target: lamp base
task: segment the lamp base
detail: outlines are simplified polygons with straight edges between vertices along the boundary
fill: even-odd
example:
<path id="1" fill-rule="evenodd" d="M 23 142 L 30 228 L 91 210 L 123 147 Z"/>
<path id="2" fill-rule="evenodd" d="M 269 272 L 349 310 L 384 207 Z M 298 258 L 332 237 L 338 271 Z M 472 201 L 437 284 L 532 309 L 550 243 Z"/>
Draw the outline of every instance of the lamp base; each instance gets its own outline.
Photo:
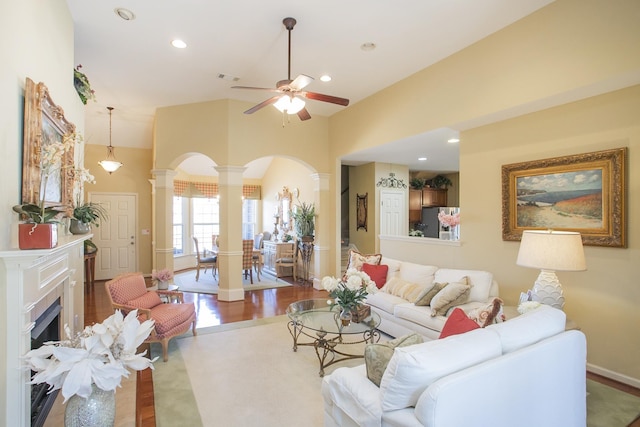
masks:
<path id="1" fill-rule="evenodd" d="M 532 292 L 532 301 L 536 301 L 551 306 L 555 308 L 562 309 L 565 301 L 561 285 L 554 271 L 542 270 L 534 284 Z"/>

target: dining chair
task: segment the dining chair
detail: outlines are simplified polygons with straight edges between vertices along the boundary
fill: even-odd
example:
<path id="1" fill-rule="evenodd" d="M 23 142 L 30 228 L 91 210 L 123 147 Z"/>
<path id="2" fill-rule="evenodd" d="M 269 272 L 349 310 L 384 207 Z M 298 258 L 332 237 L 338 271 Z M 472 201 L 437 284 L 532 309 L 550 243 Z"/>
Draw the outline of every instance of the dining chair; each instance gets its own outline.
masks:
<path id="1" fill-rule="evenodd" d="M 298 280 L 297 279 L 296 274 L 296 266 L 297 256 L 296 252 L 297 246 L 294 238 L 293 244 L 287 245 L 283 245 L 278 248 L 279 255 L 275 262 L 276 279 L 282 276 L 282 269 L 288 267 L 292 269 L 294 281 Z"/>
<path id="2" fill-rule="evenodd" d="M 243 251 L 242 266 L 245 280 L 249 275 L 251 284 L 253 284 L 253 265 L 254 241 L 250 239 L 243 239 Z"/>
<path id="3" fill-rule="evenodd" d="M 137 309 L 141 321 L 152 319 L 154 323 L 154 328 L 145 342 L 161 342 L 164 362 L 168 361 L 168 343 L 170 339 L 186 332 L 191 328 L 193 335 L 197 335 L 196 328 L 197 317 L 193 303 L 184 303 L 182 291 L 152 291 L 147 289 L 143 273 L 128 273 L 119 275 L 105 283 L 108 298 L 113 310 L 121 310 L 125 314 L 133 310 Z M 169 302 L 164 304 L 160 296 L 165 296 Z"/>
<path id="4" fill-rule="evenodd" d="M 254 237 L 253 255 L 252 260 L 253 258 L 253 265 L 259 280 L 260 277 L 262 264 L 263 254 L 263 234 L 256 234 Z"/>
<path id="5" fill-rule="evenodd" d="M 202 266 L 204 269 L 204 274 L 206 274 L 207 268 L 210 267 L 212 268 L 212 276 L 215 277 L 217 269 L 217 256 L 213 255 L 208 255 L 205 248 L 202 254 L 199 249 L 199 243 L 197 238 L 194 236 L 192 236 L 195 245 L 196 257 L 197 264 L 196 267 L 197 270 L 196 275 L 196 281 L 200 280 L 199 279 L 200 269 Z"/>

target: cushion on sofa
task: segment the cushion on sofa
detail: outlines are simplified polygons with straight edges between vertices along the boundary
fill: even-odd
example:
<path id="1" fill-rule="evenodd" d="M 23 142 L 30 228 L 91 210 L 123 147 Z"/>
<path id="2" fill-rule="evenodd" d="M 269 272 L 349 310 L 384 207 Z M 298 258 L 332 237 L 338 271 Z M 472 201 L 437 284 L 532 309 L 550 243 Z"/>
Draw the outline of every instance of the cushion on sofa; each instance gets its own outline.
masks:
<path id="1" fill-rule="evenodd" d="M 435 282 L 433 287 L 429 288 L 425 288 L 425 289 L 417 298 L 414 304 L 418 306 L 429 306 L 433 297 L 445 287 L 449 283 L 441 283 Z"/>
<path id="2" fill-rule="evenodd" d="M 400 267 L 402 263 L 401 261 L 389 258 L 383 256 L 380 263 L 388 266 L 387 281 L 392 277 L 396 277 L 399 275 Z"/>
<path id="3" fill-rule="evenodd" d="M 455 308 L 449 316 L 442 330 L 439 338 L 442 339 L 452 335 L 456 335 L 471 331 L 480 328 L 480 325 L 475 321 L 469 318 L 463 310 L 459 308 Z"/>
<path id="4" fill-rule="evenodd" d="M 424 292 L 427 285 L 422 285 L 407 281 L 398 277 L 393 277 L 387 282 L 381 290 L 383 292 L 400 297 L 410 302 L 415 302 L 419 295 Z"/>
<path id="5" fill-rule="evenodd" d="M 428 265 L 424 265 L 407 262 L 401 262 L 398 277 L 409 282 L 427 286 L 432 286 L 434 282 L 434 276 L 439 267 Z"/>
<path id="6" fill-rule="evenodd" d="M 379 265 L 381 260 L 382 256 L 381 254 L 368 254 L 364 255 L 356 251 L 351 249 L 349 252 L 349 259 L 346 270 L 349 270 L 350 268 L 354 268 L 360 271 L 362 270 L 362 265 L 365 263 Z"/>
<path id="7" fill-rule="evenodd" d="M 397 338 L 386 342 L 369 344 L 365 347 L 364 354 L 367 376 L 376 386 L 380 386 L 380 382 L 388 363 L 392 356 L 396 347 L 401 347 L 423 343 L 424 341 L 421 335 L 414 333 Z"/>
<path id="8" fill-rule="evenodd" d="M 502 299 L 495 297 L 489 304 L 475 309 L 468 313 L 468 317 L 477 323 L 481 327 L 485 327 L 491 324 L 496 323 L 505 322 L 505 317 L 503 311 L 503 303 Z"/>
<path id="9" fill-rule="evenodd" d="M 407 304 L 407 301 L 397 296 L 389 294 L 385 292 L 377 292 L 374 294 L 368 294 L 366 300 L 365 299 L 366 304 L 370 305 L 388 313 L 393 314 L 396 306 L 402 304 Z"/>
<path id="10" fill-rule="evenodd" d="M 465 334 L 452 336 L 442 340 L 434 340 L 421 344 L 396 349 L 381 380 L 380 391 L 382 410 L 387 411 L 405 408 L 416 405 L 419 397 L 430 384 L 442 377 L 501 355 L 502 349 L 499 337 L 495 332 L 487 329 L 478 329 Z"/>
<path id="11" fill-rule="evenodd" d="M 508 353 L 530 345 L 549 337 L 564 331 L 566 324 L 566 315 L 563 311 L 547 305 L 541 305 L 538 309 L 531 311 L 502 323 L 494 324 L 487 326 L 484 330 L 491 330 L 497 332 L 500 338 L 502 345 L 503 353 Z"/>
<path id="12" fill-rule="evenodd" d="M 451 282 L 434 296 L 430 303 L 431 309 L 431 316 L 441 315 L 445 315 L 448 309 L 454 306 L 465 303 L 468 299 L 471 288 L 466 277 L 464 277 L 455 282 Z"/>
<path id="13" fill-rule="evenodd" d="M 365 273 L 375 282 L 378 289 L 382 288 L 385 284 L 387 280 L 388 265 L 382 265 L 384 264 L 376 265 L 365 263 L 362 266 L 362 271 Z"/>
<path id="14" fill-rule="evenodd" d="M 443 268 L 436 271 L 434 280 L 437 282 L 457 282 L 463 277 L 467 276 L 469 284 L 472 286 L 469 296 L 469 301 L 474 301 L 485 302 L 488 300 L 493 281 L 493 276 L 491 272 L 476 270 L 471 270 L 449 269 Z"/>

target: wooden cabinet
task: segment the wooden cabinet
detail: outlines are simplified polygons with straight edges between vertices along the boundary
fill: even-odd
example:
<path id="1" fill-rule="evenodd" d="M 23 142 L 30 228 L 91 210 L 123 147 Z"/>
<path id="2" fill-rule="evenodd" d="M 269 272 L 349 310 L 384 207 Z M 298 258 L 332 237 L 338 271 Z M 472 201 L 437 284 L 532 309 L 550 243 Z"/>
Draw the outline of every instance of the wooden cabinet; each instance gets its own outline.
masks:
<path id="1" fill-rule="evenodd" d="M 275 265 L 276 260 L 281 257 L 281 253 L 284 248 L 292 249 L 293 243 L 278 242 L 268 241 L 263 241 L 263 270 L 270 274 L 276 276 L 276 272 Z"/>
<path id="2" fill-rule="evenodd" d="M 422 191 L 422 206 L 429 207 L 438 206 L 443 207 L 447 206 L 447 189 L 424 188 Z"/>
<path id="3" fill-rule="evenodd" d="M 422 191 L 418 190 L 410 189 L 409 192 L 409 223 L 421 222 L 422 206 Z"/>

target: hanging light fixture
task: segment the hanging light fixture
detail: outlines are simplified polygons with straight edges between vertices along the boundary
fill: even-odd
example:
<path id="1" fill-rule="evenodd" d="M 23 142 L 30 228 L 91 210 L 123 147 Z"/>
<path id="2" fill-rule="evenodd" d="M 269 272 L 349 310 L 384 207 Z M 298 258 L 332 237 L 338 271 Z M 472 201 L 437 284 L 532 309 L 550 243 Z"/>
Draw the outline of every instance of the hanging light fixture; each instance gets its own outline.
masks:
<path id="1" fill-rule="evenodd" d="M 291 115 L 296 114 L 305 107 L 305 102 L 301 99 L 295 96 L 284 94 L 280 98 L 273 106 L 281 112 L 286 113 Z"/>
<path id="2" fill-rule="evenodd" d="M 117 161 L 114 154 L 114 148 L 111 143 L 112 131 L 112 113 L 113 107 L 106 107 L 109 111 L 109 145 L 107 148 L 107 158 L 99 162 L 103 169 L 110 174 L 118 170 L 123 164 Z"/>

